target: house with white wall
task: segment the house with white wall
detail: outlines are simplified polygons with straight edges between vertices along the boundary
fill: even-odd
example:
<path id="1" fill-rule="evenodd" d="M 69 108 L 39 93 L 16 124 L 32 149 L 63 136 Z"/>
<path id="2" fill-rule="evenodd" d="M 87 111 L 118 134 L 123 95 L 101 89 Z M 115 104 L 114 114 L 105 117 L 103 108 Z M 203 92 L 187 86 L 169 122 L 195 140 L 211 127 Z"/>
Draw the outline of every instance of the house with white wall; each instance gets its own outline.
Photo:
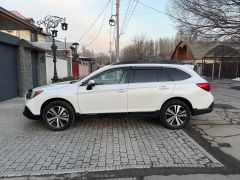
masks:
<path id="1" fill-rule="evenodd" d="M 57 59 L 56 66 L 57 70 L 58 78 L 65 78 L 71 76 L 72 76 L 71 69 L 71 65 L 70 48 L 72 44 L 73 43 L 67 43 L 59 41 L 56 41 L 57 51 Z M 42 42 L 33 42 L 34 46 L 36 46 L 40 48 L 45 49 L 46 53 L 45 55 L 46 57 L 46 74 L 47 84 L 53 83 L 52 82 L 52 80 L 54 72 L 54 68 L 53 57 L 51 48 L 52 44 L 51 38 L 47 38 L 48 41 Z"/>
<path id="2" fill-rule="evenodd" d="M 57 70 L 58 78 L 63 79 L 61 78 L 72 77 L 73 79 L 77 79 L 85 76 L 94 70 L 94 69 L 93 65 L 95 60 L 91 58 L 81 56 L 76 59 L 71 58 L 71 49 L 72 43 L 67 42 L 67 43 L 59 41 L 56 41 L 57 51 L 57 59 L 56 66 Z M 46 72 L 47 84 L 49 84 L 52 82 L 54 67 L 52 52 L 51 47 L 52 43 L 50 38 L 49 41 L 43 42 L 33 42 L 32 44 L 40 48 L 45 49 L 46 53 Z"/>

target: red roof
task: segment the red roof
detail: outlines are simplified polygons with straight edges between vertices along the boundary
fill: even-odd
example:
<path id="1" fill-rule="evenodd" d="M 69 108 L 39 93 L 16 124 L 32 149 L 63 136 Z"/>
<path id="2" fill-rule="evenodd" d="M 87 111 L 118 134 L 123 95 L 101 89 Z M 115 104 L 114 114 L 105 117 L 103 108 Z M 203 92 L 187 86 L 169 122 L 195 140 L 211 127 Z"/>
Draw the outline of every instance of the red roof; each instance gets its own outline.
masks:
<path id="1" fill-rule="evenodd" d="M 15 10 L 10 10 L 10 12 L 14 14 L 16 16 L 24 20 L 28 19 L 27 18 L 17 11 Z"/>
<path id="2" fill-rule="evenodd" d="M 8 17 L 10 19 L 18 23 L 19 23 L 24 26 L 33 30 L 36 30 L 37 28 L 37 26 L 28 19 L 26 18 L 18 12 L 16 11 L 12 11 L 12 12 L 5 9 L 0 6 L 0 15 L 4 18 Z"/>
<path id="3" fill-rule="evenodd" d="M 28 18 L 23 15 L 17 11 L 15 10 L 13 10 L 9 11 L 5 9 L 0 6 L 0 15 L 3 15 L 3 17 L 9 17 L 10 19 L 15 21 L 25 26 L 26 27 L 31 29 L 32 30 L 37 30 L 37 26 L 32 18 Z M 41 32 L 41 34 L 48 35 L 46 32 Z"/>

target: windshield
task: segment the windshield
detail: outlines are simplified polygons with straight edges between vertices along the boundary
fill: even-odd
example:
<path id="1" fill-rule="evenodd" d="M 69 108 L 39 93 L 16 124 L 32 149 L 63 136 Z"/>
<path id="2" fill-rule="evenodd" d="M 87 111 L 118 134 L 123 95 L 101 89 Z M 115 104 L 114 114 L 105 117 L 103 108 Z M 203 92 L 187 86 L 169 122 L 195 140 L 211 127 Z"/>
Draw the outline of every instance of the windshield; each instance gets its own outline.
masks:
<path id="1" fill-rule="evenodd" d="M 108 66 L 105 66 L 101 68 L 96 70 L 85 76 L 75 81 L 76 82 L 83 82 L 87 80 L 91 77 L 101 72 L 106 69 L 107 69 Z"/>

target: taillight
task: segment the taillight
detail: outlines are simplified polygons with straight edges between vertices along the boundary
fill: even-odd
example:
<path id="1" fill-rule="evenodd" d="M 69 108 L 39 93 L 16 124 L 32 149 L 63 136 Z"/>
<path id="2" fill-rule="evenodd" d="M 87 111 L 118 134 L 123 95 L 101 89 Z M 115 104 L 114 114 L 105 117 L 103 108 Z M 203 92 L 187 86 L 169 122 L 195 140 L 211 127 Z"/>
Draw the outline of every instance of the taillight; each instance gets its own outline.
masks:
<path id="1" fill-rule="evenodd" d="M 197 87 L 198 86 L 206 91 L 210 91 L 210 83 L 208 82 L 204 83 L 197 83 Z"/>

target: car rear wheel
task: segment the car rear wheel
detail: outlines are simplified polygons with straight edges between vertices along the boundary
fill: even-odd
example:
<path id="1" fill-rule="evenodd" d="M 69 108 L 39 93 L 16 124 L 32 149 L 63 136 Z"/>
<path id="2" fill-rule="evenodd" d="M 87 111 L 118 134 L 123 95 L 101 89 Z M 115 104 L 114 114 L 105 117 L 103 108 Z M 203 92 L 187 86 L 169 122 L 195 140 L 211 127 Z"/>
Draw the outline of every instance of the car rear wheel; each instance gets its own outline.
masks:
<path id="1" fill-rule="evenodd" d="M 190 110 L 187 104 L 182 101 L 178 100 L 170 100 L 165 103 L 164 104 L 160 112 L 160 119 L 164 126 L 170 129 L 180 129 L 186 126 L 188 123 L 190 119 Z"/>
<path id="2" fill-rule="evenodd" d="M 42 112 L 42 119 L 46 125 L 49 129 L 57 131 L 64 130 L 70 127 L 74 121 L 75 119 L 75 113 L 71 105 L 63 101 L 55 101 L 50 103 L 45 106 Z"/>

